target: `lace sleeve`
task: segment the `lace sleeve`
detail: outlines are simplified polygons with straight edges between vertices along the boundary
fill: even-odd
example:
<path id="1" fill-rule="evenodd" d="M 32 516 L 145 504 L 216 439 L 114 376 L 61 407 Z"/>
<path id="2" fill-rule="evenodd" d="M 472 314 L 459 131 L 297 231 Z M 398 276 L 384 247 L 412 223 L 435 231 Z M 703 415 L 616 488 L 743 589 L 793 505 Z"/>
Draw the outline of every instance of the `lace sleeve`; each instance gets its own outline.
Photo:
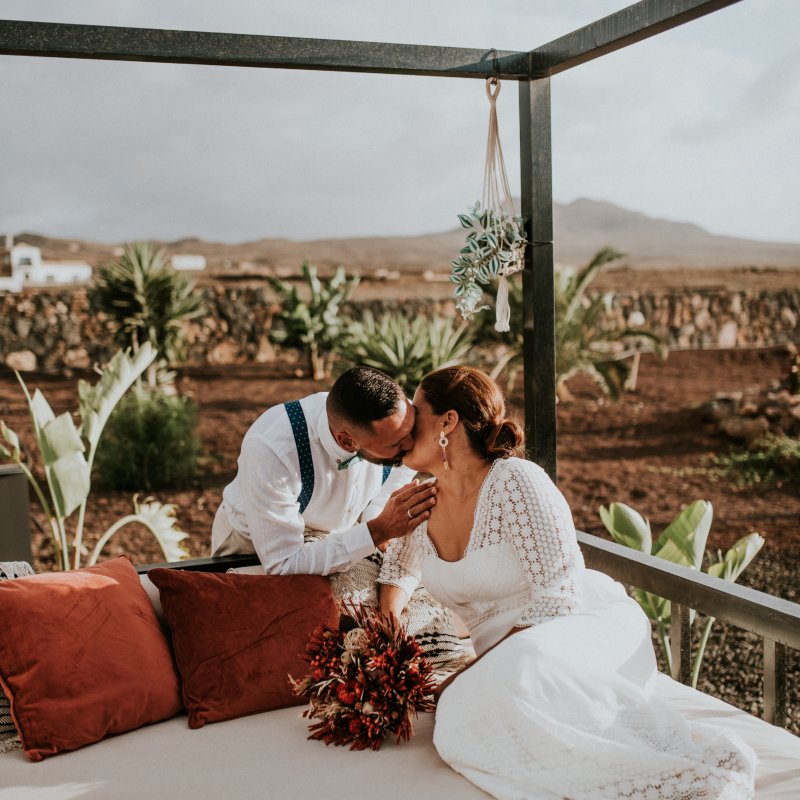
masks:
<path id="1" fill-rule="evenodd" d="M 382 566 L 377 582 L 381 584 L 393 585 L 401 589 L 410 597 L 419 583 L 421 575 L 420 567 L 419 530 L 405 537 L 391 540 L 384 554 Z"/>
<path id="2" fill-rule="evenodd" d="M 498 495 L 492 505 L 494 510 L 499 512 L 499 532 L 513 544 L 531 587 L 531 604 L 520 617 L 518 626 L 529 626 L 549 618 L 572 613 L 579 604 L 579 576 L 583 568 L 583 559 L 578 545 L 572 516 L 565 499 L 543 470 L 534 463 L 518 459 L 510 459 L 497 486 Z"/>

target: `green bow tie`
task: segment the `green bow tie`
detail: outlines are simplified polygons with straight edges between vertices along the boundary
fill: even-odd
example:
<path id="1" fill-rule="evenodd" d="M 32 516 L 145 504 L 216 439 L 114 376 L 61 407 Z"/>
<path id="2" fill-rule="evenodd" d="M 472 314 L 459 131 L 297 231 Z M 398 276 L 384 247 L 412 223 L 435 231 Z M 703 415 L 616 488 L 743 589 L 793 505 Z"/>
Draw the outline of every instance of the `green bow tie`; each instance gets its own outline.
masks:
<path id="1" fill-rule="evenodd" d="M 338 464 L 337 469 L 339 471 L 348 469 L 352 464 L 357 463 L 362 460 L 363 460 L 362 456 L 356 453 L 348 459 L 343 461 Z"/>

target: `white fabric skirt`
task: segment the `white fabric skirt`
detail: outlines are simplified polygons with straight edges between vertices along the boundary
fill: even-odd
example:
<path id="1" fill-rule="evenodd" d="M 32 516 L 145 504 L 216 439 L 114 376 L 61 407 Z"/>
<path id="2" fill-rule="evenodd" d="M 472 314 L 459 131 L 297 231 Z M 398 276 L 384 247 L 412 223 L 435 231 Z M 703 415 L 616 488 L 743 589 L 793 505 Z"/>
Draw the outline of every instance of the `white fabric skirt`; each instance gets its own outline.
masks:
<path id="1" fill-rule="evenodd" d="M 436 712 L 434 743 L 444 762 L 498 800 L 596 800 L 624 798 L 635 800 L 736 800 L 753 797 L 756 758 L 750 747 L 737 737 L 703 724 L 688 723 L 670 706 L 653 698 L 656 663 L 651 641 L 649 620 L 618 583 L 601 573 L 587 570 L 582 612 L 553 619 L 510 636 L 464 672 L 442 694 Z"/>

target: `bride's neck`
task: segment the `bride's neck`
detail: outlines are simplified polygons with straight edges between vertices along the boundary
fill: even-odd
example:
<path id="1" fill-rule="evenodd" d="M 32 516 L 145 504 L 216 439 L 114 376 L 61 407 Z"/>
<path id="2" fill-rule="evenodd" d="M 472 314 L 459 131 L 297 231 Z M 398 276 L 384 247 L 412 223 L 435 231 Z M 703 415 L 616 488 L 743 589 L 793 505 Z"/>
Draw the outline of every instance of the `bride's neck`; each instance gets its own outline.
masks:
<path id="1" fill-rule="evenodd" d="M 492 464 L 473 452 L 457 454 L 454 453 L 449 460 L 449 468 L 445 468 L 443 463 L 434 473 L 439 491 L 455 497 L 464 497 L 472 495 L 482 483 Z"/>

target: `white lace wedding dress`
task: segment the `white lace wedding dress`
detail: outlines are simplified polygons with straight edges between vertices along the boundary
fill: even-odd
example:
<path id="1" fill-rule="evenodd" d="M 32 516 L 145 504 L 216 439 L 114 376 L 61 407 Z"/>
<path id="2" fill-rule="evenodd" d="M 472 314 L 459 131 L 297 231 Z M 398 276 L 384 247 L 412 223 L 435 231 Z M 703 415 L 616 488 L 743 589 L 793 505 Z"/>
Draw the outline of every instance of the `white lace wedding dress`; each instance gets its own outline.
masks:
<path id="1" fill-rule="evenodd" d="M 647 617 L 619 585 L 603 574 L 585 569 L 567 502 L 541 468 L 529 461 L 513 458 L 495 461 L 481 488 L 469 542 L 461 561 L 450 562 L 439 559 L 424 522 L 406 539 L 393 541 L 385 556 L 380 582 L 398 586 L 410 595 L 420 578 L 432 595 L 459 614 L 469 629 L 479 658 L 444 691 L 437 706 L 434 742 L 439 754 L 454 769 L 499 800 L 545 799 L 596 800 L 626 798 L 633 800 L 735 800 L 752 797 L 756 757 L 746 743 L 715 728 L 685 721 L 675 710 L 652 696 L 656 665 Z M 510 628 L 526 627 L 497 644 Z"/>

